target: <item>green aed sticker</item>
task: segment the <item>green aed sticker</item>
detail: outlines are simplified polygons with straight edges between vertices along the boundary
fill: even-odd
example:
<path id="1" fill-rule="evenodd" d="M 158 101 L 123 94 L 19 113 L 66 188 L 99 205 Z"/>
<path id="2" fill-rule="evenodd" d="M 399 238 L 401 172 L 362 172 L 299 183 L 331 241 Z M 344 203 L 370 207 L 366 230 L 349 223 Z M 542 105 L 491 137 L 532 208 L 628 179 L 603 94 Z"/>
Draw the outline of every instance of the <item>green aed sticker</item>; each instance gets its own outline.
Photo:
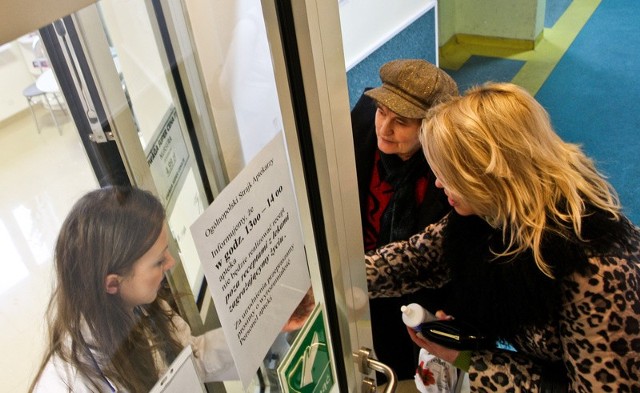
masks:
<path id="1" fill-rule="evenodd" d="M 278 375 L 284 393 L 324 393 L 330 391 L 334 382 L 330 359 L 329 346 L 325 329 L 322 307 L 318 303 L 303 328 L 299 333 L 282 363 L 277 367 Z"/>

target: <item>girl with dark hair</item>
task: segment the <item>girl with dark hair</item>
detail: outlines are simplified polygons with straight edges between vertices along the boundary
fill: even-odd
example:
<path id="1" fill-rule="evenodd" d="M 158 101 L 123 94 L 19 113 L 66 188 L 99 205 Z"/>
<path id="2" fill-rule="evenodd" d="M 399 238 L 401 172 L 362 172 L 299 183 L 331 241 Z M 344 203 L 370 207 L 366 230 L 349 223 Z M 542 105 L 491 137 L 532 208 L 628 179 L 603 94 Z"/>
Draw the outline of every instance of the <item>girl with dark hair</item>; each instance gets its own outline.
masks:
<path id="1" fill-rule="evenodd" d="M 185 345 L 191 345 L 199 366 L 206 381 L 237 379 L 237 372 L 220 328 L 194 338 L 187 323 L 172 310 L 167 302 L 158 296 L 165 272 L 174 266 L 175 262 L 168 249 L 168 230 L 163 206 L 151 193 L 135 188 L 110 187 L 89 192 L 75 204 L 62 226 L 55 249 L 54 263 L 57 282 L 49 306 L 49 345 L 30 392 L 148 392 Z"/>

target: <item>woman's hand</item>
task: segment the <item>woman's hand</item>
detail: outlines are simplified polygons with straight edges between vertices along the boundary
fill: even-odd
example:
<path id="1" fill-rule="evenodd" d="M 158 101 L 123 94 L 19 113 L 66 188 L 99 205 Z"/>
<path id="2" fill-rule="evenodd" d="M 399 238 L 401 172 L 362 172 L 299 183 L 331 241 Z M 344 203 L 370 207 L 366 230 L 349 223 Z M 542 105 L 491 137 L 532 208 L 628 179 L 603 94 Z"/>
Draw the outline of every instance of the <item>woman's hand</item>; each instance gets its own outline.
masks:
<path id="1" fill-rule="evenodd" d="M 421 336 L 418 336 L 416 332 L 411 328 L 407 327 L 408 332 L 413 342 L 433 355 L 447 362 L 452 363 L 456 360 L 460 352 L 460 351 L 448 348 L 430 341 Z M 440 310 L 435 315 L 440 320 L 454 319 Z"/>

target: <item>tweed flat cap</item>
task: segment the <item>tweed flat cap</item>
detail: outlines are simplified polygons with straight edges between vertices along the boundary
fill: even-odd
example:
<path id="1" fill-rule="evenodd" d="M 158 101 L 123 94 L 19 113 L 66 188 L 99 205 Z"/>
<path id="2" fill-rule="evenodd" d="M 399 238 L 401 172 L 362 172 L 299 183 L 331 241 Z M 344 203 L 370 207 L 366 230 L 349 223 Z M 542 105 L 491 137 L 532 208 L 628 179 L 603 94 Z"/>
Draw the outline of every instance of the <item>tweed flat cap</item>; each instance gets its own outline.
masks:
<path id="1" fill-rule="evenodd" d="M 427 110 L 431 107 L 453 96 L 458 96 L 458 88 L 456 82 L 445 72 L 436 66 L 424 60 L 418 59 L 401 59 L 386 63 L 380 69 L 380 78 L 382 82 L 382 86 L 369 90 L 365 94 L 399 115 L 407 118 L 416 119 L 424 118 Z"/>

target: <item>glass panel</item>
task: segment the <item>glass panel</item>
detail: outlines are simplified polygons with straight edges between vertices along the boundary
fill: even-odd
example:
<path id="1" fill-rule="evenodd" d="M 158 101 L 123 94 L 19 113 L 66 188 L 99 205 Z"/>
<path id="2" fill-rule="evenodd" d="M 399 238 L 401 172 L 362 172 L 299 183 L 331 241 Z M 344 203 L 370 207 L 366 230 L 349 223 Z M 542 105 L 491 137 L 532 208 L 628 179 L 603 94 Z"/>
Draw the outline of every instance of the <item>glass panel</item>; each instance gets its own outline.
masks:
<path id="1" fill-rule="evenodd" d="M 86 192 L 97 187 L 98 183 L 56 81 L 38 33 L 31 33 L 0 46 L 0 79 L 2 83 L 0 115 L 0 247 L 4 254 L 0 264 L 3 273 L 0 277 L 0 346 L 7 355 L 0 362 L 0 376 L 4 391 L 25 392 L 42 356 L 45 337 L 43 318 L 52 287 L 52 261 L 54 245 L 60 225 L 75 201 Z"/>
<path id="2" fill-rule="evenodd" d="M 198 179 L 199 175 L 192 153 L 189 148 L 190 142 L 181 110 L 170 81 L 171 72 L 166 66 L 164 50 L 159 42 L 150 16 L 153 12 L 148 2 L 135 2 L 119 0 L 98 2 L 113 58 L 137 125 L 139 140 L 146 155 L 157 190 L 167 210 L 171 231 L 179 246 L 180 255 L 191 289 L 197 299 L 203 280 L 203 274 L 188 227 L 201 213 L 207 204 Z"/>
<path id="3" fill-rule="evenodd" d="M 92 67 L 110 67 L 115 81 L 116 71 L 130 108 L 121 108 L 124 113 L 130 109 L 135 116 L 132 132 L 149 168 L 157 189 L 167 208 L 171 230 L 179 246 L 182 263 L 193 263 L 186 273 L 192 290 L 198 291 L 202 273 L 188 228 L 200 214 L 207 202 L 202 189 L 201 176 L 194 162 L 193 150 L 181 104 L 176 98 L 176 91 L 162 46 L 150 2 L 110 1 L 104 0 L 96 6 L 102 16 L 110 48 L 100 51 L 113 60 L 113 64 L 91 63 Z M 264 22 L 259 2 L 251 0 L 239 5 L 222 7 L 210 16 L 207 33 L 198 37 L 209 36 L 204 57 L 213 54 L 214 66 L 206 69 L 205 80 L 212 106 L 220 143 L 228 178 L 233 179 L 262 148 L 283 128 Z M 5 178 L 5 157 L 10 157 L 10 164 L 24 160 L 26 153 L 16 157 L 16 148 L 11 140 L 1 146 L 11 148 L 3 155 L 2 182 L 8 188 L 17 183 L 31 194 L 19 198 L 32 203 L 12 204 L 9 214 L 3 211 L 0 238 L 8 254 L 17 261 L 11 265 L 15 282 L 50 259 L 53 241 L 71 203 L 87 191 L 98 186 L 79 141 L 75 140 L 75 147 L 83 159 L 78 161 L 73 154 L 41 150 L 55 137 L 61 139 L 78 131 L 68 132 L 71 119 L 64 111 L 65 103 L 53 94 L 40 97 L 46 101 L 31 114 L 31 106 L 23 106 L 18 118 L 31 123 L 32 134 L 43 139 L 35 153 L 47 161 L 29 160 L 37 165 L 35 173 L 22 175 L 19 180 L 12 176 L 20 172 L 9 165 Z M 74 193 L 64 198 L 63 210 L 56 210 L 49 199 L 61 198 L 64 193 L 56 188 L 44 196 L 38 195 L 55 176 L 39 181 L 40 168 L 55 169 L 56 175 L 73 182 Z M 290 345 L 283 334 L 275 338 L 275 343 L 262 367 L 263 379 L 275 383 L 274 368 Z M 49 298 L 50 275 L 29 286 L 29 294 L 21 294 L 24 299 L 36 297 L 44 302 Z M 41 302 L 39 307 L 30 314 L 21 310 L 8 309 L 6 321 L 12 321 L 14 315 L 29 315 L 29 320 L 42 320 L 43 306 Z M 34 373 L 40 353 L 29 357 L 29 367 L 14 361 L 30 374 L 15 391 L 24 391 L 30 375 Z M 35 63 L 51 86 L 56 86 L 54 72 L 41 68 L 48 62 L 26 61 L 26 67 Z M 26 335 L 21 331 L 10 337 L 43 337 L 42 331 Z M 30 241 L 29 257 L 22 257 L 21 250 Z M 28 344 L 40 352 L 42 343 L 32 341 Z M 90 179 L 85 183 L 80 179 L 85 167 Z M 38 228 L 37 222 L 45 222 L 48 232 Z M 265 384 L 256 378 L 253 387 L 258 388 Z M 10 352 L 20 355 L 30 352 L 23 349 Z M 58 165 L 54 157 L 61 157 L 65 165 Z M 17 49 L 3 47 L 0 54 Z M 18 284 L 7 282 L 8 291 Z M 16 373 L 2 380 L 15 380 Z M 55 187 L 65 183 L 56 180 Z M 3 326 L 3 331 L 16 326 Z M 2 121 L 4 135 L 4 126 L 11 123 Z M 11 194 L 3 191 L 3 198 Z M 13 370 L 8 365 L 2 370 Z"/>
<path id="4" fill-rule="evenodd" d="M 236 177 L 273 137 L 282 132 L 282 120 L 266 29 L 260 2 L 253 0 L 243 0 L 235 3 L 218 2 L 213 6 L 185 4 L 193 31 L 194 40 L 197 45 L 200 69 L 204 70 L 202 77 L 207 88 L 221 152 L 228 179 L 233 182 Z M 276 369 L 287 352 L 295 334 L 283 333 L 277 336 L 260 369 L 261 377 L 255 379 L 249 391 L 280 391 Z M 225 383 L 228 390 L 236 391 L 242 389 L 239 383 Z M 216 281 L 210 285 L 220 285 Z"/>
<path id="5" fill-rule="evenodd" d="M 193 271 L 187 274 L 193 289 L 200 287 L 192 278 L 201 279 L 202 271 L 188 228 L 202 212 L 206 203 L 199 189 L 199 178 L 190 147 L 195 142 L 189 138 L 180 107 L 158 31 L 158 21 L 154 20 L 154 10 L 141 4 L 116 0 L 105 0 L 98 3 L 119 74 L 137 124 L 139 140 L 144 150 L 158 193 L 165 198 L 172 233 L 179 243 L 180 255 L 183 264 L 192 263 Z M 207 22 L 208 47 L 204 49 L 203 57 L 215 53 L 218 66 L 201 68 L 208 70 L 204 76 L 210 97 L 217 130 L 216 138 L 220 142 L 226 175 L 231 181 L 276 134 L 282 131 L 282 122 L 271 61 L 260 4 L 254 1 L 247 7 L 219 7 Z M 266 384 L 275 390 L 277 383 L 275 368 L 288 349 L 287 334 L 283 333 L 275 338 L 276 343 L 269 352 L 261 370 L 263 378 L 254 378 L 251 390 Z M 185 57 L 192 56 L 191 52 L 176 53 L 178 68 Z M 227 383 L 227 389 L 238 391 L 242 389 L 239 384 Z M 169 23 L 185 23 L 174 19 L 163 9 Z M 172 170 L 181 164 L 185 165 L 183 172 L 177 173 Z"/>
<path id="6" fill-rule="evenodd" d="M 194 4 L 186 4 L 194 32 L 194 40 L 197 46 L 203 76 L 214 115 L 225 166 L 231 180 L 254 157 L 256 153 L 282 129 L 282 119 L 275 82 L 273 68 L 262 10 L 260 2 L 255 0 L 242 0 L 233 2 L 216 2 L 216 6 L 199 7 Z"/>

